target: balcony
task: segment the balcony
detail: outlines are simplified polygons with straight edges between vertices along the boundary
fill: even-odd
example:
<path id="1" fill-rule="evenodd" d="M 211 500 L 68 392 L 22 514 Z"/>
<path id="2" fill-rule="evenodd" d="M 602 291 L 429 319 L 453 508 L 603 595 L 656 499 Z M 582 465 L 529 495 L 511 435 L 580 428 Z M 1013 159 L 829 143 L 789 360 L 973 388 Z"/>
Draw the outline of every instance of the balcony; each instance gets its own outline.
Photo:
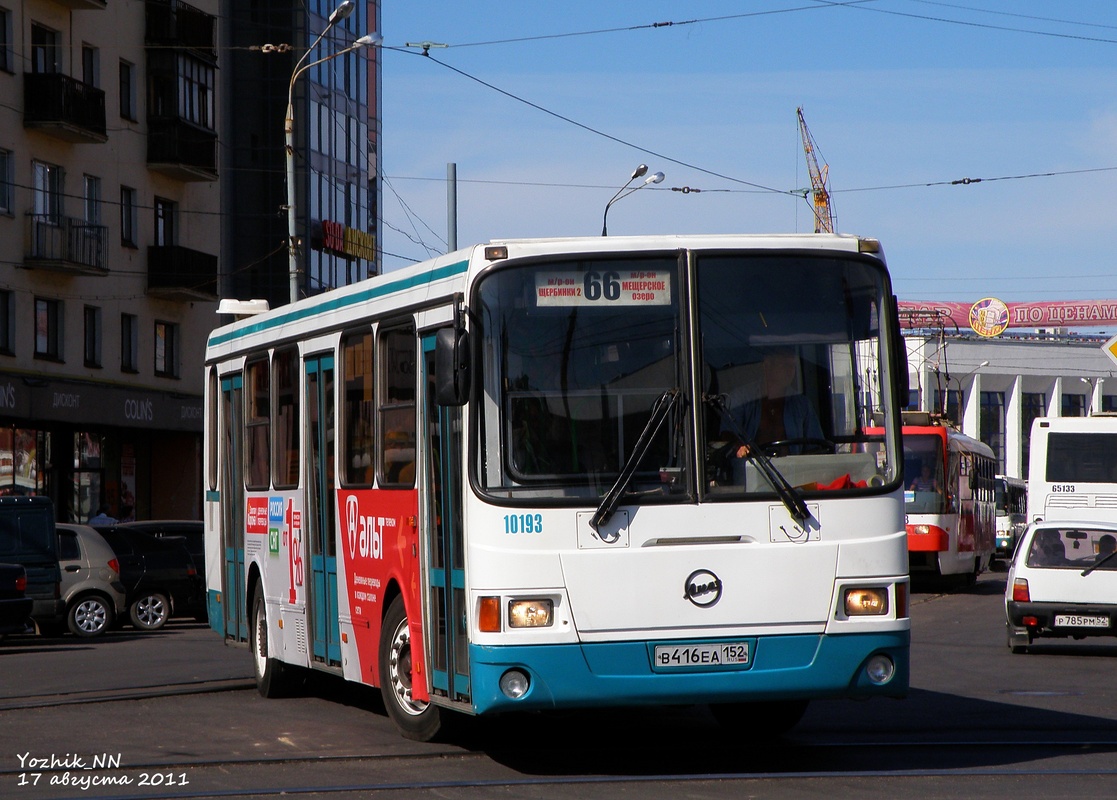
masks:
<path id="1" fill-rule="evenodd" d="M 92 10 L 105 9 L 107 5 L 106 0 L 54 0 L 57 4 L 72 10 Z"/>
<path id="2" fill-rule="evenodd" d="M 104 91 L 60 73 L 29 73 L 24 73 L 24 128 L 36 129 L 54 137 L 73 143 L 103 143 L 107 141 Z"/>
<path id="3" fill-rule="evenodd" d="M 217 257 L 181 246 L 148 246 L 148 281 L 147 294 L 165 299 L 189 301 L 196 300 L 217 300 Z"/>
<path id="4" fill-rule="evenodd" d="M 147 0 L 145 20 L 145 45 L 163 48 L 179 48 L 191 50 L 215 62 L 216 56 L 215 17 L 185 3 L 172 0 Z"/>
<path id="5" fill-rule="evenodd" d="M 148 116 L 147 166 L 151 169 L 183 181 L 212 181 L 217 179 L 217 133 L 193 125 L 178 117 L 158 117 Z"/>
<path id="6" fill-rule="evenodd" d="M 27 214 L 26 248 L 23 267 L 50 270 L 79 275 L 93 275 L 100 276 L 108 274 L 107 261 L 108 226 L 90 224 L 81 219 L 66 217 L 54 217 L 47 215 Z"/>

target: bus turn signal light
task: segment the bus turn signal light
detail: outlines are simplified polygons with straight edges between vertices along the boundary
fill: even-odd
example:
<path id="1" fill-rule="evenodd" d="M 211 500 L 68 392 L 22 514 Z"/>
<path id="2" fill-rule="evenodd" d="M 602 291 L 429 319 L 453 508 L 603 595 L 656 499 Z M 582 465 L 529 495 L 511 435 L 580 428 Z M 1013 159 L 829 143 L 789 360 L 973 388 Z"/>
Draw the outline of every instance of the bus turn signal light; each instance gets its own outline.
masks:
<path id="1" fill-rule="evenodd" d="M 480 631 L 497 633 L 501 631 L 500 597 L 485 596 L 480 598 L 480 605 L 478 619 L 478 626 Z"/>

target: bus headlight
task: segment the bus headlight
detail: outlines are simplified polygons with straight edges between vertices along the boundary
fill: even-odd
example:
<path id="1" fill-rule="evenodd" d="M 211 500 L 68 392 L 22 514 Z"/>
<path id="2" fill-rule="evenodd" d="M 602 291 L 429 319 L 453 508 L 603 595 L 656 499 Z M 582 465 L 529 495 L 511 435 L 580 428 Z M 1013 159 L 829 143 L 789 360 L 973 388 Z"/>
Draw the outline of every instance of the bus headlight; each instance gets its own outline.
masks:
<path id="1" fill-rule="evenodd" d="M 854 588 L 846 589 L 844 595 L 844 609 L 847 616 L 885 615 L 889 612 L 888 593 L 886 586 L 876 588 Z"/>
<path id="2" fill-rule="evenodd" d="M 553 623 L 553 601 L 549 599 L 529 599 L 527 600 L 514 600 L 509 602 L 508 610 L 509 626 L 513 628 L 525 628 L 548 627 Z"/>

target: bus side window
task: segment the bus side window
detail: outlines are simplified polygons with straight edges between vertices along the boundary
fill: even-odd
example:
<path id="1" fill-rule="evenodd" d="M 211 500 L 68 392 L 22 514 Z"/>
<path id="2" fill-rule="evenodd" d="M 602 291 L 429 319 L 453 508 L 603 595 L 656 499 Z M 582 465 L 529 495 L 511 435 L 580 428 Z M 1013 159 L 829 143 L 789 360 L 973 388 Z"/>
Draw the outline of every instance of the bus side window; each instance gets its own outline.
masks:
<path id="1" fill-rule="evenodd" d="M 381 330 L 379 340 L 379 407 L 380 457 L 379 472 L 380 482 L 385 485 L 410 486 L 414 485 L 417 420 L 416 415 L 416 383 L 417 377 L 416 338 L 413 324 Z"/>

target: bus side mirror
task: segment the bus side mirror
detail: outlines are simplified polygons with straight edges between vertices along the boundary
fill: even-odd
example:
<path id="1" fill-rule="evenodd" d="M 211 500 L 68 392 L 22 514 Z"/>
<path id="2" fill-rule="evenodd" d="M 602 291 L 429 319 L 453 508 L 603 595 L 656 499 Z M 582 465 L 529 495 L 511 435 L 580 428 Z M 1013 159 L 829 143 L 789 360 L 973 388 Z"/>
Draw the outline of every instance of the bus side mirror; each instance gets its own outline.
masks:
<path id="1" fill-rule="evenodd" d="M 899 321 L 898 306 L 898 300 L 894 294 L 892 298 L 891 320 L 892 346 L 891 351 L 894 355 L 893 364 L 894 388 L 901 408 L 907 408 L 910 396 L 910 381 L 908 369 L 906 345 Z"/>
<path id="2" fill-rule="evenodd" d="M 445 406 L 460 406 L 465 404 L 469 396 L 471 381 L 471 352 L 469 334 L 464 329 L 444 328 L 437 331 L 435 348 L 436 398 L 437 404 Z"/>

